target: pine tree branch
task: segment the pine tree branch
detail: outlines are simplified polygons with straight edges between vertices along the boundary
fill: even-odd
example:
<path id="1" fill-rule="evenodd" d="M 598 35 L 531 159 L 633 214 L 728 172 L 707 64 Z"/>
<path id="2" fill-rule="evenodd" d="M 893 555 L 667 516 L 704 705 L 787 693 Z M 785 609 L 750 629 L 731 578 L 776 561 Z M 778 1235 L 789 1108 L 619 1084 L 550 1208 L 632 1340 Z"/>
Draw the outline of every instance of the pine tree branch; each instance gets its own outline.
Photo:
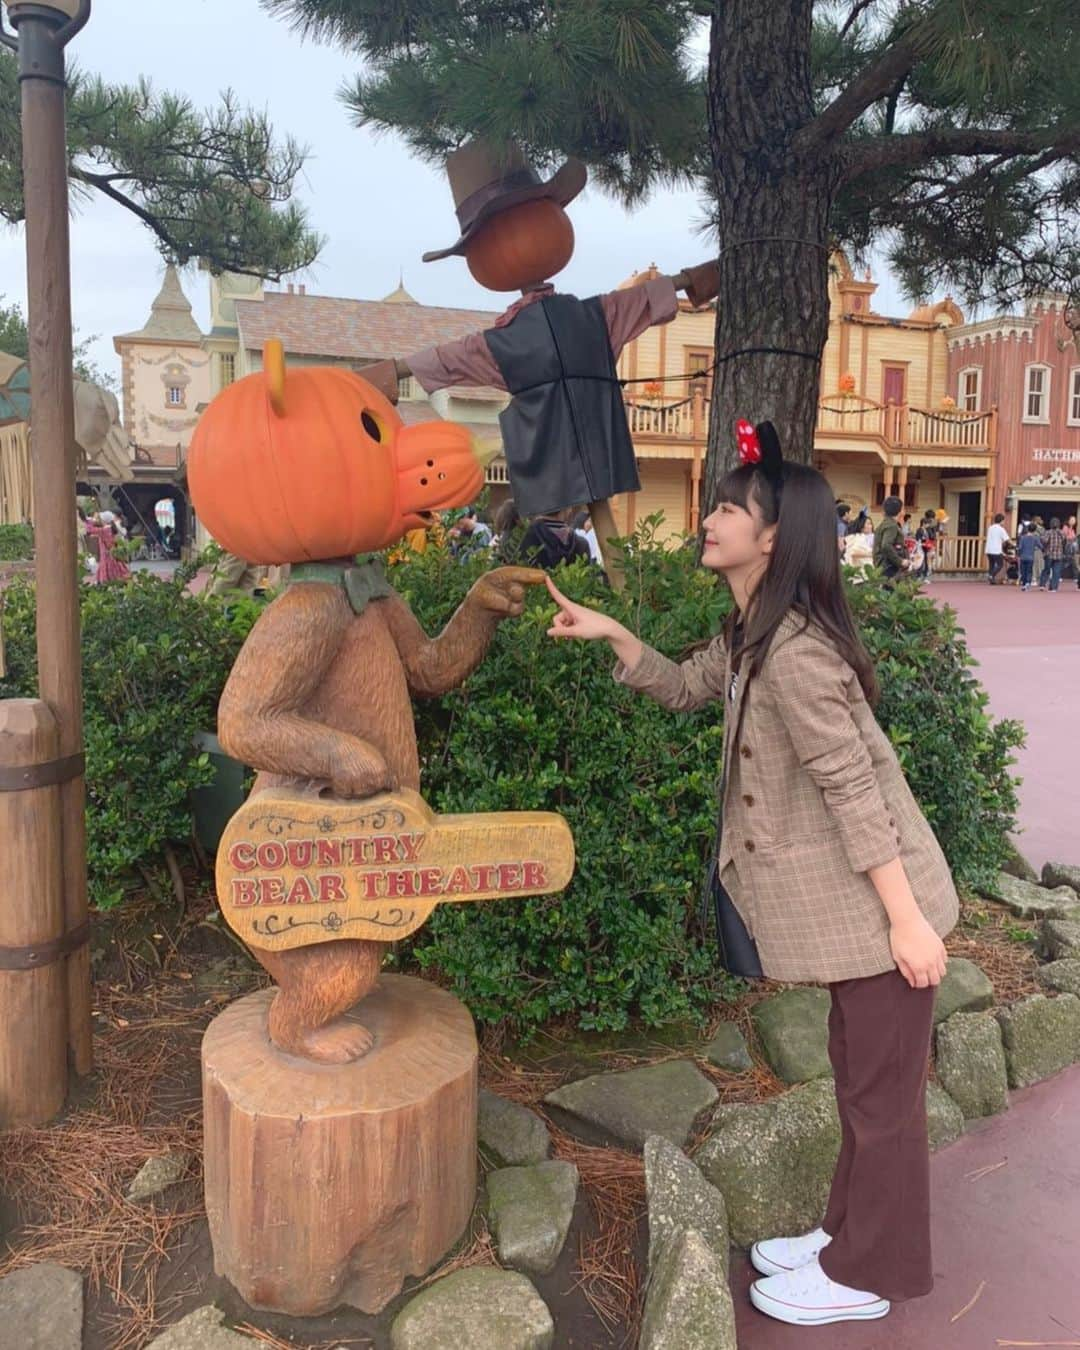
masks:
<path id="1" fill-rule="evenodd" d="M 1026 132 L 1007 129 L 945 128 L 895 135 L 870 136 L 857 142 L 846 153 L 845 180 L 850 181 L 865 173 L 885 168 L 900 168 L 940 157 L 995 155 L 1009 159 L 1029 155 L 1041 155 L 1052 149 L 1057 159 L 1080 153 L 1080 125 L 1067 125 L 1040 131 Z"/>
<path id="2" fill-rule="evenodd" d="M 910 33 L 889 47 L 808 124 L 794 137 L 793 148 L 797 154 L 809 157 L 827 152 L 870 106 L 889 95 L 896 85 L 906 77 L 915 63 L 918 55 L 915 41 Z"/>
<path id="3" fill-rule="evenodd" d="M 940 178 L 926 181 L 935 183 L 936 190 L 928 196 L 920 198 L 918 204 L 921 209 L 941 204 L 951 199 L 973 192 L 978 184 L 999 169 L 1009 164 L 1011 156 L 999 154 L 988 164 L 982 164 L 974 171 L 958 179 L 945 181 Z M 1032 161 L 1026 162 L 1022 167 L 1018 166 L 1010 176 L 1014 181 L 1021 177 L 1029 177 L 1050 166 L 1064 157 L 1065 153 L 1055 146 L 1049 149 Z"/>
<path id="4" fill-rule="evenodd" d="M 176 247 L 176 242 L 163 228 L 159 218 L 142 207 L 132 198 L 121 192 L 112 185 L 117 175 L 98 175 L 76 165 L 69 165 L 69 176 L 99 190 L 104 195 L 125 208 L 146 224 L 151 230 L 168 248 Z"/>
<path id="5" fill-rule="evenodd" d="M 876 0 L 858 0 L 847 17 L 839 32 L 839 39 L 845 38 L 858 19 L 861 14 L 873 4 Z"/>

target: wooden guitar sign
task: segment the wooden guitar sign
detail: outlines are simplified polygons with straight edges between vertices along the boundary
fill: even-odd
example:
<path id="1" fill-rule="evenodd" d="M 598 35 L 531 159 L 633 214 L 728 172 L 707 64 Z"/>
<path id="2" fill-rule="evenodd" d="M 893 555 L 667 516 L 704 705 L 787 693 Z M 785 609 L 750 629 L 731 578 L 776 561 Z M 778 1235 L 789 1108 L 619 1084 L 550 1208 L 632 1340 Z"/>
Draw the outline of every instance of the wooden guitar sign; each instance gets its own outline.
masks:
<path id="1" fill-rule="evenodd" d="M 276 787 L 252 797 L 233 817 L 219 845 L 216 878 L 221 907 L 231 928 L 251 947 L 280 951 L 341 938 L 391 943 L 414 933 L 440 904 L 548 894 L 564 890 L 573 875 L 575 855 L 572 833 L 561 815 L 538 812 L 435 815 L 417 793 L 408 789 L 363 800 L 320 798 Z"/>

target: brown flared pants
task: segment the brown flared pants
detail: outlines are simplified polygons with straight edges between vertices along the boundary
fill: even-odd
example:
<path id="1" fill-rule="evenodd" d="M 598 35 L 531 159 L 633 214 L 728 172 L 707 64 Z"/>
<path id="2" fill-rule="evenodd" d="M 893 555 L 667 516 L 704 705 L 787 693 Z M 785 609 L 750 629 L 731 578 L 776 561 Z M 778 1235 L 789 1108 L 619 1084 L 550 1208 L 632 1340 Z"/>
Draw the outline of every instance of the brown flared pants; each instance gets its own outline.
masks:
<path id="1" fill-rule="evenodd" d="M 832 1239 L 819 1258 L 827 1275 L 839 1283 L 895 1301 L 926 1295 L 933 1286 L 930 1240 L 929 1157 L 925 1096 L 935 990 L 910 988 L 899 970 L 830 984 L 829 1050 L 841 1123 L 842 1143 L 823 1226 Z"/>

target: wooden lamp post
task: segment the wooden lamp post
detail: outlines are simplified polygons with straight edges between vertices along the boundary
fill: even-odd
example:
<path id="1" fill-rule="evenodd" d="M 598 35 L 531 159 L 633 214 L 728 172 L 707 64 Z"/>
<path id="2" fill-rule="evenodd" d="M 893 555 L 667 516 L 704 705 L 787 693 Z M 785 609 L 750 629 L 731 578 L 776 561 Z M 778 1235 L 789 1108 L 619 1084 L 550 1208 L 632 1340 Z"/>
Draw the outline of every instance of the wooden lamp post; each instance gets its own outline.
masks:
<path id="1" fill-rule="evenodd" d="M 75 1073 L 87 1074 L 92 1066 L 86 868 L 80 631 L 74 497 L 75 476 L 70 281 L 68 168 L 65 119 L 65 48 L 90 18 L 91 0 L 3 0 L 15 35 L 0 26 L 0 40 L 19 55 L 27 264 L 37 610 L 38 700 L 13 700 L 0 706 L 0 807 L 5 825 L 5 851 L 10 853 L 6 892 L 0 899 L 0 1125 L 47 1120 L 62 1106 L 67 1087 L 67 1048 Z M 59 869 L 48 862 L 59 843 Z M 49 1026 L 38 1045 L 35 1028 Z"/>

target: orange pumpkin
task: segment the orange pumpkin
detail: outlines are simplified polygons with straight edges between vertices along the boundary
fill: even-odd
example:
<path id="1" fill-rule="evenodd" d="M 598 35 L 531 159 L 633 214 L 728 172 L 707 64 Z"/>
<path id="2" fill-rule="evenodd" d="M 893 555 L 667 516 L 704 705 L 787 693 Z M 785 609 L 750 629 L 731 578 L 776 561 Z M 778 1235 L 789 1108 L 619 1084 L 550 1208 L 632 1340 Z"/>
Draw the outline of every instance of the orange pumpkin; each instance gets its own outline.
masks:
<path id="1" fill-rule="evenodd" d="M 467 245 L 465 256 L 471 275 L 485 288 L 495 291 L 514 291 L 532 283 L 545 281 L 561 271 L 572 258 L 574 246 L 574 230 L 568 215 L 558 203 L 549 199 L 539 199 L 512 207 L 495 215 L 480 228 Z"/>
<path id="2" fill-rule="evenodd" d="M 214 538 L 228 551 L 255 564 L 279 564 L 345 557 L 390 546 L 410 530 L 423 525 L 428 514 L 471 502 L 483 486 L 483 468 L 470 433 L 461 425 L 437 421 L 405 427 L 393 405 L 371 385 L 351 371 L 330 367 L 292 369 L 286 374 L 282 344 L 272 340 L 264 352 L 264 371 L 233 383 L 212 401 L 197 426 L 188 455 L 188 478 L 196 513 Z"/>

